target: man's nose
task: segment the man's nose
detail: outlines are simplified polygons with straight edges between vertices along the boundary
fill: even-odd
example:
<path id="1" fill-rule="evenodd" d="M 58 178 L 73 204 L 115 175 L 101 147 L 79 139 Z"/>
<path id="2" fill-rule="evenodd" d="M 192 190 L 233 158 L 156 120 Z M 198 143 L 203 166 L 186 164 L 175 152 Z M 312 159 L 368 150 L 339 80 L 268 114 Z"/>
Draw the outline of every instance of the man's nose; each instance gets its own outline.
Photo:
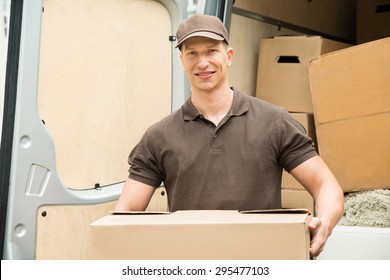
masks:
<path id="1" fill-rule="evenodd" d="M 209 61 L 206 55 L 200 55 L 197 63 L 198 67 L 203 68 L 207 67 L 209 63 Z"/>

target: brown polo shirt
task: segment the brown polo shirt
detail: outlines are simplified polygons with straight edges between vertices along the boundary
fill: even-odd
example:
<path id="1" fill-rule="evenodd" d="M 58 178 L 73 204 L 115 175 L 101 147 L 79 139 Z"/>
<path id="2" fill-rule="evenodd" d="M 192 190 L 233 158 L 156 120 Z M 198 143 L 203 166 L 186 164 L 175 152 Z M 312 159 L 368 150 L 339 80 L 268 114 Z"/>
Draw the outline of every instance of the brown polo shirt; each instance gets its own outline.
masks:
<path id="1" fill-rule="evenodd" d="M 303 162 L 317 154 L 311 140 L 306 134 L 304 127 L 290 116 L 287 111 L 254 97 L 248 96 L 233 88 L 234 94 L 232 109 L 217 127 L 199 114 L 189 98 L 181 108 L 149 128 L 129 156 L 129 178 L 157 187 L 163 183 L 167 191 L 170 211 L 190 209 L 232 209 L 236 210 L 271 209 L 281 207 L 281 175 L 284 167 L 288 172 Z"/>

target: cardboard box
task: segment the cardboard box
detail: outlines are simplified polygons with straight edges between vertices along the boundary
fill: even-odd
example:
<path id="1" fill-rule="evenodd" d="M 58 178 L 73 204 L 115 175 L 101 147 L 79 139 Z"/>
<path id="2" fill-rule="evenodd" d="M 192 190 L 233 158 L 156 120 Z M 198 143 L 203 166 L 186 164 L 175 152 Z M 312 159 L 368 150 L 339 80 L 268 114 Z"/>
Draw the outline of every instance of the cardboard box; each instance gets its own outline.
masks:
<path id="1" fill-rule="evenodd" d="M 282 190 L 285 189 L 304 190 L 306 189 L 291 175 L 291 174 L 284 170 L 283 169 L 282 176 L 282 180 L 281 184 Z"/>
<path id="2" fill-rule="evenodd" d="M 314 200 L 307 190 L 298 190 L 282 189 L 281 197 L 282 199 L 282 208 L 293 209 L 308 209 L 311 213 L 315 214 L 315 209 Z"/>
<path id="3" fill-rule="evenodd" d="M 308 136 L 312 138 L 313 141 L 316 145 L 316 135 L 314 119 L 314 115 L 310 113 L 294 113 L 292 112 L 290 113 L 292 117 L 303 125 L 307 132 Z"/>
<path id="4" fill-rule="evenodd" d="M 298 121 L 303 125 L 307 132 L 308 136 L 312 138 L 316 146 L 317 146 L 316 134 L 315 129 L 314 118 L 313 114 L 305 113 L 291 113 L 292 117 Z M 304 190 L 304 188 L 291 174 L 284 170 L 283 169 L 282 178 L 282 189 L 287 189 Z"/>
<path id="5" fill-rule="evenodd" d="M 165 214 L 129 213 L 106 216 L 91 224 L 91 259 L 154 259 L 158 260 L 169 259 L 201 260 L 242 259 L 309 259 L 309 250 L 310 236 L 307 224 L 310 215 L 307 211 L 285 211 L 281 210 L 274 212 L 242 212 L 227 210 L 200 210 L 196 211 L 179 211 Z"/>
<path id="6" fill-rule="evenodd" d="M 370 116 L 319 125 L 317 131 L 320 153 L 321 156 L 333 172 L 345 192 L 359 191 L 384 188 L 389 188 L 390 184 L 390 113 L 384 113 L 376 116 Z"/>
<path id="7" fill-rule="evenodd" d="M 357 0 L 356 30 L 357 44 L 365 43 L 371 41 L 376 40 L 390 36 L 390 0 Z"/>
<path id="8" fill-rule="evenodd" d="M 156 188 L 156 189 L 146 209 L 146 211 L 152 211 L 165 212 L 169 211 L 168 206 L 168 199 L 166 190 L 164 186 L 162 184 L 160 187 Z"/>
<path id="9" fill-rule="evenodd" d="M 360 45 L 325 55 L 312 61 L 309 68 L 310 79 L 313 98 L 315 120 L 318 146 L 320 155 L 328 165 L 339 181 L 341 186 L 345 192 L 367 190 L 383 188 L 389 188 L 390 184 L 390 70 L 390 38 L 387 38 Z"/>
<path id="10" fill-rule="evenodd" d="M 309 61 L 314 58 L 323 54 L 351 46 L 350 45 L 326 39 L 319 36 L 278 36 L 280 37 L 269 38 L 260 40 L 259 58 L 257 80 L 256 97 L 277 105 L 283 107 L 290 112 L 301 112 L 312 113 L 313 109 L 310 88 L 308 70 Z"/>

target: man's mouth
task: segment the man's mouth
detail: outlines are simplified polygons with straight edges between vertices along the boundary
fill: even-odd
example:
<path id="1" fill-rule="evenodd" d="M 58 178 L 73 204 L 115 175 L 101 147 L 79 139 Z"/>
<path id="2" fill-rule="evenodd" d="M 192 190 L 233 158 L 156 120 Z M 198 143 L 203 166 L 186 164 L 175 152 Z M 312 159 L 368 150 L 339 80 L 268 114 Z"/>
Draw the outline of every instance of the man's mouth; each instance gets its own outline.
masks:
<path id="1" fill-rule="evenodd" d="M 206 72 L 199 72 L 195 74 L 197 76 L 201 78 L 207 78 L 214 74 L 216 72 L 214 71 L 208 71 Z"/>

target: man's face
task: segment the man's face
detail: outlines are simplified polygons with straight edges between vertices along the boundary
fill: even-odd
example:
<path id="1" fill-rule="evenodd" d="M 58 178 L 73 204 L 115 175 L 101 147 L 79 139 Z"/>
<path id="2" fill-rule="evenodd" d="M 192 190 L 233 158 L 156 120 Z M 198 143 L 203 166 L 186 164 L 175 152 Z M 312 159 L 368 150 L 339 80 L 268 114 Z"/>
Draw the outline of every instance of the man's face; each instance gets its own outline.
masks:
<path id="1" fill-rule="evenodd" d="M 192 88 L 193 90 L 212 91 L 217 89 L 223 85 L 228 86 L 228 66 L 231 64 L 233 56 L 233 49 L 227 47 L 223 42 L 203 37 L 195 37 L 187 39 L 183 44 L 180 57 Z"/>

